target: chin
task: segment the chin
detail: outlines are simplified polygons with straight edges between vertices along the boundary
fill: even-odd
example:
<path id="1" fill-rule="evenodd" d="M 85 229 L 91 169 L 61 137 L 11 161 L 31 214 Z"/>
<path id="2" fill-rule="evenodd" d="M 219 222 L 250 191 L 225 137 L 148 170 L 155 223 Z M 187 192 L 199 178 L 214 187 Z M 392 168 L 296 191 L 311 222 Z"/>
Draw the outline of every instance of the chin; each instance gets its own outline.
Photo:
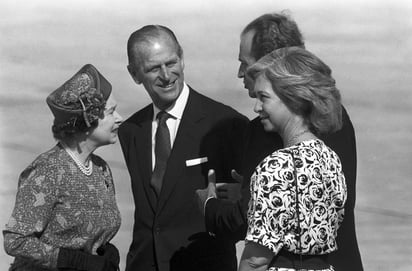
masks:
<path id="1" fill-rule="evenodd" d="M 117 141 L 117 136 L 113 137 L 115 138 L 112 138 L 108 144 L 115 144 Z"/>
<path id="2" fill-rule="evenodd" d="M 265 122 L 264 124 L 263 122 L 263 127 L 266 132 L 277 132 L 277 129 L 270 123 Z"/>
<path id="3" fill-rule="evenodd" d="M 164 95 L 160 96 L 155 103 L 155 105 L 161 109 L 165 109 L 171 106 L 178 98 L 180 93 L 176 91 L 170 91 L 172 92 L 164 93 Z"/>
<path id="4" fill-rule="evenodd" d="M 116 138 L 112 138 L 106 141 L 101 143 L 100 146 L 112 145 L 113 144 L 117 142 L 117 136 Z"/>
<path id="5" fill-rule="evenodd" d="M 274 130 L 270 127 L 268 127 L 264 125 L 264 130 L 267 132 L 271 132 Z"/>

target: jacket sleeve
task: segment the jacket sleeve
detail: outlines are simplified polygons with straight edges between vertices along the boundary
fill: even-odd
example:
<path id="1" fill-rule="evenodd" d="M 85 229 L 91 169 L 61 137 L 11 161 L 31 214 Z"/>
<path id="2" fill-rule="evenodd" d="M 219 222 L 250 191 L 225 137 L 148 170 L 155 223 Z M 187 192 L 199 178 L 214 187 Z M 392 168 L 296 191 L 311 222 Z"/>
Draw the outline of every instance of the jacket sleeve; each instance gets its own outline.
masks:
<path id="1" fill-rule="evenodd" d="M 213 198 L 208 201 L 205 210 L 205 215 L 206 227 L 207 231 L 214 234 L 218 236 L 224 236 L 235 241 L 243 240 L 247 229 L 247 217 L 246 215 L 247 209 L 244 209 L 244 200 L 242 199 L 235 203 Z"/>
<path id="2" fill-rule="evenodd" d="M 355 130 L 347 112 L 343 106 L 342 108 L 342 116 L 343 126 L 340 130 L 323 138 L 325 143 L 338 154 L 341 161 L 346 182 L 347 192 L 347 198 L 344 209 L 345 209 L 344 219 L 338 231 L 337 240 L 338 250 L 330 255 L 330 261 L 336 270 L 363 270 L 362 262 L 357 240 L 355 226 L 355 218 L 354 211 L 356 199 L 357 156 Z"/>
<path id="3" fill-rule="evenodd" d="M 50 168 L 43 164 L 34 163 L 24 170 L 20 176 L 14 209 L 3 233 L 4 237 L 4 247 L 7 254 L 17 257 L 21 257 L 40 265 L 47 267 L 55 267 L 59 249 L 41 241 L 40 236 L 47 226 L 49 218 L 52 214 L 54 205 L 56 201 L 54 175 L 56 169 Z"/>
<path id="4" fill-rule="evenodd" d="M 246 184 L 242 184 L 242 199 L 235 203 L 218 199 L 210 199 L 207 203 L 205 209 L 205 221 L 207 231 L 217 235 L 221 235 L 227 238 L 233 239 L 236 241 L 243 239 L 247 228 L 247 220 L 246 215 L 249 198 L 249 182 L 246 182 Z M 227 157 L 219 163 L 225 168 L 225 174 L 217 178 L 219 179 L 231 181 L 230 171 L 234 168 L 238 172 L 242 172 L 242 165 L 244 149 L 246 138 L 248 119 L 240 115 L 233 119 L 230 125 L 224 125 L 230 129 L 227 129 L 224 137 L 220 137 L 226 141 L 221 142 L 221 148 L 226 151 L 223 157 Z"/>

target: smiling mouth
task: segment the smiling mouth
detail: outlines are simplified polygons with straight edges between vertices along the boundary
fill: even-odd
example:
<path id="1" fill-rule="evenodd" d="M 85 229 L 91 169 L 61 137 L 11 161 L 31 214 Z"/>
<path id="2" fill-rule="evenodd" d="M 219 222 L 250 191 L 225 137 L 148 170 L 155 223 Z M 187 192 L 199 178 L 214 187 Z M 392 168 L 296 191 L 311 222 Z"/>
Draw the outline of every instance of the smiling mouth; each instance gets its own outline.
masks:
<path id="1" fill-rule="evenodd" d="M 158 86 L 165 89 L 167 89 L 173 87 L 175 84 L 176 80 L 167 84 L 162 84 Z"/>

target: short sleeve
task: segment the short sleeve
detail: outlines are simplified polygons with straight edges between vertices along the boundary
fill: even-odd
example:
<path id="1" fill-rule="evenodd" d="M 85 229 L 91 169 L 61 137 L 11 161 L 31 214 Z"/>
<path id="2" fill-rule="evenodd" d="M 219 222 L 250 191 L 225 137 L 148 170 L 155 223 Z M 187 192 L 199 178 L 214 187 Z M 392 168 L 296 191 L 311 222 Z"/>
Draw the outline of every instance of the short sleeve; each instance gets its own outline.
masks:
<path id="1" fill-rule="evenodd" d="M 4 231 L 4 246 L 7 253 L 12 256 L 25 258 L 33 261 L 46 267 L 52 267 L 56 265 L 58 249 L 41 241 L 40 237 L 47 225 L 50 217 L 53 211 L 53 207 L 56 202 L 55 179 L 57 168 L 51 168 L 40 162 L 34 162 L 20 174 L 14 209 Z"/>
<path id="2" fill-rule="evenodd" d="M 290 203 L 292 202 L 290 193 L 288 187 L 288 182 L 293 182 L 293 167 L 289 166 L 291 161 L 287 155 L 275 152 L 261 163 L 256 169 L 251 178 L 251 198 L 249 203 L 248 218 L 248 228 L 246 241 L 252 241 L 266 247 L 276 254 L 284 246 L 285 241 L 288 237 L 287 232 L 287 228 L 291 219 Z"/>

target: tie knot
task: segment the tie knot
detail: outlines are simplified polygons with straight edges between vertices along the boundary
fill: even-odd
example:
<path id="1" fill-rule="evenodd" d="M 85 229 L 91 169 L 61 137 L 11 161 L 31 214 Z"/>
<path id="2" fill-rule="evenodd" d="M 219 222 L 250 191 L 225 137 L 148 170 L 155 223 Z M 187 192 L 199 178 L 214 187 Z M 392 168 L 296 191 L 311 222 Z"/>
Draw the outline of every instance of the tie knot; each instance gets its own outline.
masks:
<path id="1" fill-rule="evenodd" d="M 171 117 L 172 116 L 165 111 L 160 111 L 157 115 L 157 119 L 159 119 L 159 123 L 165 123 L 167 119 Z"/>

